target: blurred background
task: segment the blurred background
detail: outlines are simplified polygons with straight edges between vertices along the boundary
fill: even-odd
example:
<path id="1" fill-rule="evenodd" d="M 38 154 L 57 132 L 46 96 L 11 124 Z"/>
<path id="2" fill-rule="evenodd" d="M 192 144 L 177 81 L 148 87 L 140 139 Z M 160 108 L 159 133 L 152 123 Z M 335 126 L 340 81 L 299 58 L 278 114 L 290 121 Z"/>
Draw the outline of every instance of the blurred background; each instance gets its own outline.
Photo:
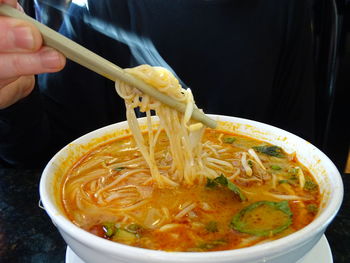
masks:
<path id="1" fill-rule="evenodd" d="M 350 13 L 349 0 L 312 0 L 313 17 L 311 26 L 312 30 L 314 50 L 313 59 L 315 69 L 316 97 L 316 111 L 315 124 L 316 136 L 315 145 L 331 158 L 341 172 L 347 171 L 350 174 L 350 160 L 346 171 L 347 160 L 349 155 L 350 121 L 349 101 L 350 67 Z M 63 20 L 66 10 L 72 3 L 82 5 L 87 4 L 87 0 L 19 0 L 28 15 L 29 14 L 54 29 L 58 30 Z"/>

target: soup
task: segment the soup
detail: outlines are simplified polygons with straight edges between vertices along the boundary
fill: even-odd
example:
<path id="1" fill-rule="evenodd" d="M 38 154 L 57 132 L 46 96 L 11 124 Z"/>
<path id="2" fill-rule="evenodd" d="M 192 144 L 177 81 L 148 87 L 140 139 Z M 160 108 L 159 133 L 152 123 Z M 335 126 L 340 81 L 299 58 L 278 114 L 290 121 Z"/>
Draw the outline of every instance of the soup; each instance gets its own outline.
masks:
<path id="1" fill-rule="evenodd" d="M 68 217 L 74 224 L 100 237 L 128 245 L 151 249 L 170 251 L 194 251 L 199 252 L 236 249 L 283 237 L 304 227 L 314 219 L 318 210 L 321 197 L 318 185 L 308 170 L 296 159 L 295 154 L 288 154 L 278 147 L 247 137 L 219 130 L 205 129 L 200 142 L 201 147 L 200 158 L 205 169 L 196 169 L 202 176 L 194 176 L 193 183 L 187 183 L 174 165 L 168 137 L 164 131 L 151 131 L 157 138 L 157 142 L 154 146 L 154 160 L 160 175 L 179 184 L 162 186 L 153 179 L 150 168 L 140 151 L 133 136 L 121 138 L 97 147 L 81 158 L 66 175 L 62 188 L 62 198 L 63 206 Z M 149 144 L 149 132 L 142 134 L 145 145 Z"/>
<path id="2" fill-rule="evenodd" d="M 316 215 L 320 202 L 320 196 L 318 186 L 310 173 L 299 163 L 294 154 L 289 155 L 279 147 L 236 134 L 207 128 L 200 123 L 191 120 L 192 111 L 196 106 L 190 89 L 186 90 L 182 89 L 178 81 L 170 72 L 162 68 L 143 65 L 126 71 L 180 102 L 185 104 L 185 110 L 183 114 L 162 104 L 125 83 L 116 82 L 117 93 L 125 100 L 127 119 L 132 135 L 102 145 L 93 150 L 79 160 L 66 175 L 62 188 L 63 206 L 68 217 L 78 226 L 100 237 L 128 245 L 157 250 L 198 252 L 233 249 L 249 246 L 262 242 L 279 238 L 294 232 L 310 223 Z M 136 107 L 146 114 L 147 131 L 142 133 L 134 111 Z M 154 130 L 150 110 L 154 110 L 159 117 L 159 127 Z"/>

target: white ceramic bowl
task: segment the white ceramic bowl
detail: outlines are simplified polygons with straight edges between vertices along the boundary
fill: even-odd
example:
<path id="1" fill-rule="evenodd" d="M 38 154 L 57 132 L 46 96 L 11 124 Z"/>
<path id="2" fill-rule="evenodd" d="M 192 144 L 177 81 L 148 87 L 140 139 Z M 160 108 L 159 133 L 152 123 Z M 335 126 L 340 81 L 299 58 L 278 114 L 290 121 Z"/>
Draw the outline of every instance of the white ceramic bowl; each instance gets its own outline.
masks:
<path id="1" fill-rule="evenodd" d="M 43 172 L 40 184 L 40 194 L 42 202 L 48 214 L 71 249 L 83 260 L 87 263 L 101 262 L 106 263 L 119 263 L 123 262 L 142 263 L 188 262 L 213 263 L 229 262 L 234 263 L 253 263 L 258 262 L 281 263 L 294 263 L 303 257 L 319 240 L 327 227 L 336 214 L 341 204 L 343 196 L 343 186 L 340 174 L 332 162 L 323 153 L 310 143 L 292 134 L 278 128 L 254 121 L 239 118 L 215 115 L 210 116 L 219 121 L 222 128 L 253 137 L 280 146 L 289 153 L 295 151 L 299 160 L 308 167 L 319 183 L 323 198 L 320 210 L 315 220 L 304 228 L 290 235 L 280 239 L 251 247 L 227 251 L 209 252 L 165 252 L 132 247 L 120 244 L 100 238 L 77 227 L 67 219 L 62 209 L 59 190 L 62 177 L 72 164 L 91 148 L 103 142 L 128 133 L 126 122 L 117 123 L 92 132 L 76 140 L 59 151 L 50 161 Z M 139 122 L 144 124 L 144 119 Z"/>

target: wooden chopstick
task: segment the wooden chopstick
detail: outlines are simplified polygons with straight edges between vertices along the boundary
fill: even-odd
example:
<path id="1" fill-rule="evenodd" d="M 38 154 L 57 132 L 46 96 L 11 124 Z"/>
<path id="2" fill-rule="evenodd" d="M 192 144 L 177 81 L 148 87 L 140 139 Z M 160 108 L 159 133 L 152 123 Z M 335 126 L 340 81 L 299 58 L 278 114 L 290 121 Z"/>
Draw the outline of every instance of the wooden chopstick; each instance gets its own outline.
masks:
<path id="1" fill-rule="evenodd" d="M 113 81 L 118 79 L 127 83 L 130 85 L 135 87 L 144 93 L 173 108 L 180 112 L 185 113 L 186 105 L 162 93 L 156 89 L 142 81 L 127 73 L 121 68 L 100 56 L 62 35 L 16 9 L 6 4 L 0 4 L 0 14 L 3 15 L 19 19 L 25 20 L 33 24 L 38 28 L 42 35 L 45 45 L 53 48 L 59 51 L 71 60 L 105 77 Z M 203 112 L 196 108 L 192 112 L 192 118 L 211 128 L 216 128 L 217 122 L 205 115 Z"/>

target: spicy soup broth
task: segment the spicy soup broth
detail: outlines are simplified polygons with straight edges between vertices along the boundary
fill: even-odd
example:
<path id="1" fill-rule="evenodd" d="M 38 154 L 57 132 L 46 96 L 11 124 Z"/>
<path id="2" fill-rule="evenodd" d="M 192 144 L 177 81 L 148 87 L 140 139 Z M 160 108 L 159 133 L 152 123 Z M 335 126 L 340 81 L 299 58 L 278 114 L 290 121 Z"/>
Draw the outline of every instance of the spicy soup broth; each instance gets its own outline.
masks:
<path id="1" fill-rule="evenodd" d="M 146 163 L 138 149 L 132 136 L 128 136 L 97 147 L 80 159 L 68 172 L 62 186 L 62 198 L 63 206 L 68 217 L 73 223 L 86 230 L 103 238 L 133 246 L 151 249 L 170 251 L 210 251 L 234 249 L 253 245 L 263 241 L 276 239 L 292 233 L 302 228 L 311 222 L 317 214 L 321 198 L 318 185 L 308 170 L 296 159 L 295 154 L 287 154 L 280 148 L 248 137 L 216 130 L 207 129 L 203 137 L 203 157 L 210 160 L 209 168 L 216 172 L 218 177 L 208 176 L 205 180 L 190 186 L 183 186 L 160 188 L 153 181 Z M 157 165 L 161 173 L 176 179 L 176 171 L 171 168 L 172 157 L 169 153 L 169 142 L 164 132 L 161 132 L 155 147 Z"/>

